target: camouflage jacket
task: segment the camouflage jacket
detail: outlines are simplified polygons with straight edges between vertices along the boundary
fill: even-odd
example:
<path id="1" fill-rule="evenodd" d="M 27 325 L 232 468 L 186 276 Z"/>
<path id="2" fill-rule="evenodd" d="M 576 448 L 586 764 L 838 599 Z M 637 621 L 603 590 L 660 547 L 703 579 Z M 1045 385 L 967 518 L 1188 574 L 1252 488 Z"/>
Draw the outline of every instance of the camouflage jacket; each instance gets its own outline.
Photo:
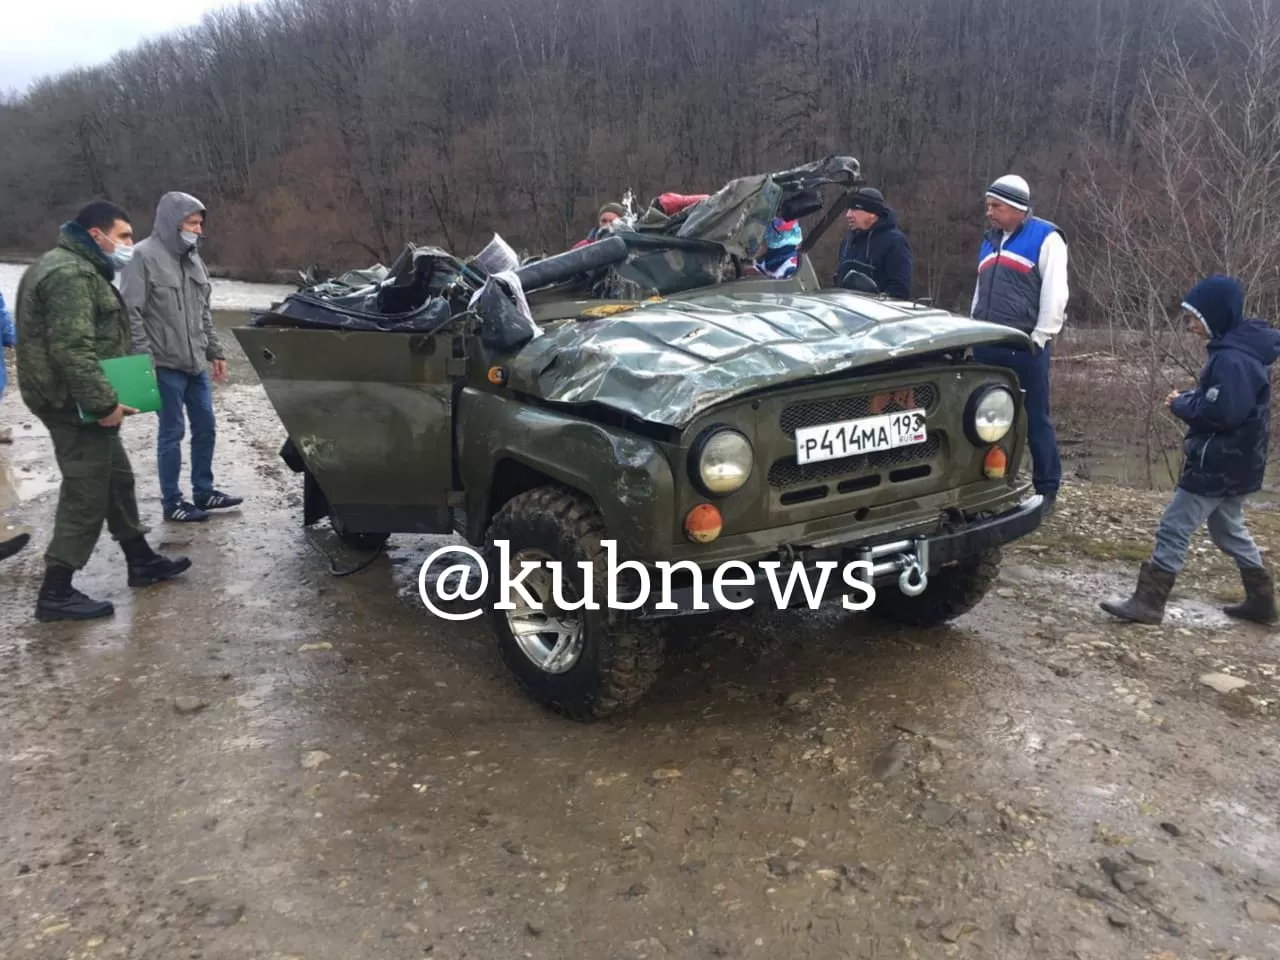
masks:
<path id="1" fill-rule="evenodd" d="M 71 221 L 60 228 L 59 243 L 25 271 L 19 286 L 16 306 L 17 344 L 16 370 L 23 401 L 40 418 L 79 423 L 77 408 L 100 417 L 109 414 L 117 404 L 117 395 L 99 366 L 99 360 L 131 354 L 130 326 L 122 300 L 112 283 L 115 271 L 94 240 L 78 225 Z"/>

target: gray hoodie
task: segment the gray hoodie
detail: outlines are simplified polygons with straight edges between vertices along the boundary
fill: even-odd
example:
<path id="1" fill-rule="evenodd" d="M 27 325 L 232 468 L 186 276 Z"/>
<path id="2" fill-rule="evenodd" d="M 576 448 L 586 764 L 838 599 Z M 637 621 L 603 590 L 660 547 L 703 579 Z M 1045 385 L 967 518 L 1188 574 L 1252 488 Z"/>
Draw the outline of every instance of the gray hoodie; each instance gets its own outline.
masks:
<path id="1" fill-rule="evenodd" d="M 186 246 L 181 237 L 181 223 L 188 215 L 206 210 L 199 200 L 180 191 L 165 194 L 158 203 L 153 229 L 148 237 L 136 245 L 133 257 L 121 272 L 120 291 L 129 313 L 134 352 L 151 354 L 157 367 L 176 369 L 192 375 L 202 374 L 213 360 L 226 358 L 212 323 L 210 276 L 198 252 Z"/>

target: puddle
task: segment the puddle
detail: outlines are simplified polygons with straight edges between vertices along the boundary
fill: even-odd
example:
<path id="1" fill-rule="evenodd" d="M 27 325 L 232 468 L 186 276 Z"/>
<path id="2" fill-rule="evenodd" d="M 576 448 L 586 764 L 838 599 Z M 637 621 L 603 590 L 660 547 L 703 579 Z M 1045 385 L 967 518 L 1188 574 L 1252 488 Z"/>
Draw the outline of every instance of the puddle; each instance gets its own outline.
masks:
<path id="1" fill-rule="evenodd" d="M 10 469 L 6 467 L 0 480 L 0 510 L 11 508 L 19 503 L 35 499 L 43 495 L 56 492 L 61 484 L 58 477 L 45 474 Z"/>
<path id="2" fill-rule="evenodd" d="M 60 482 L 46 428 L 27 411 L 16 391 L 7 391 L 0 413 L 9 414 L 2 419 L 12 429 L 13 443 L 0 446 L 0 511 L 11 509 L 19 504 L 58 490 Z"/>
<path id="3" fill-rule="evenodd" d="M 16 483 L 12 477 L 7 464 L 0 463 L 0 511 L 7 511 L 16 506 L 20 501 Z"/>

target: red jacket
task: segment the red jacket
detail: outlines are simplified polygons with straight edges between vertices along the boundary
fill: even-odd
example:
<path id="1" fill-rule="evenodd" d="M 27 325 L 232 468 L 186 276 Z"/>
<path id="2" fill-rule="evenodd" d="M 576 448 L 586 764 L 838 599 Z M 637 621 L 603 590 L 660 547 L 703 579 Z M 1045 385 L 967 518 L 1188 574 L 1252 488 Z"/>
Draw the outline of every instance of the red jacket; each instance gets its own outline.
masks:
<path id="1" fill-rule="evenodd" d="M 672 192 L 667 192 L 660 195 L 655 202 L 659 210 L 668 216 L 673 216 L 693 205 L 707 198 L 710 194 L 685 195 Z"/>

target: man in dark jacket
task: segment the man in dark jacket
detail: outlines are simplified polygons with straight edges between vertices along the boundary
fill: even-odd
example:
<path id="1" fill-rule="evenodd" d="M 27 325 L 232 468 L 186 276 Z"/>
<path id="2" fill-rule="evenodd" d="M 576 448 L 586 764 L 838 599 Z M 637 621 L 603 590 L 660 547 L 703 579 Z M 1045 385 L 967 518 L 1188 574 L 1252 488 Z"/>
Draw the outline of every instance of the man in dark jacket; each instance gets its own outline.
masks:
<path id="1" fill-rule="evenodd" d="M 1166 602 L 1195 532 L 1206 522 L 1212 541 L 1236 562 L 1246 592 L 1245 602 L 1223 608 L 1229 616 L 1270 624 L 1277 620 L 1273 581 L 1244 522 L 1243 499 L 1261 488 L 1267 460 L 1271 401 L 1270 368 L 1280 355 L 1280 332 L 1259 320 L 1244 318 L 1244 290 L 1234 278 L 1217 275 L 1198 283 L 1182 302 L 1194 331 L 1208 339 L 1207 356 L 1196 390 L 1171 393 L 1166 399 L 1170 412 L 1188 425 L 1184 446 L 1185 461 L 1175 494 L 1160 523 L 1151 560 L 1141 566 L 1136 593 L 1125 602 L 1104 601 L 1101 608 L 1122 619 L 1154 625 L 1162 621 Z"/>
<path id="2" fill-rule="evenodd" d="M 899 227 L 896 214 L 886 203 L 880 191 L 868 186 L 857 191 L 845 214 L 850 230 L 839 247 L 838 266 L 834 282 L 838 287 L 849 270 L 856 270 L 872 278 L 880 292 L 897 299 L 910 299 L 912 284 L 912 253 L 908 238 Z"/>
<path id="3" fill-rule="evenodd" d="M 134 474 L 119 435 L 124 416 L 137 412 L 122 405 L 99 362 L 131 353 L 130 328 L 124 305 L 111 281 L 133 253 L 133 235 L 127 213 L 108 201 L 95 201 L 61 227 L 58 245 L 25 270 L 17 293 L 17 371 L 22 399 L 48 430 L 62 477 L 52 539 L 45 555 L 46 573 L 37 597 L 36 616 L 39 620 L 88 619 L 112 615 L 113 604 L 91 599 L 72 587 L 72 575 L 88 562 L 105 522 L 126 555 L 129 585 L 139 588 L 176 577 L 191 565 L 185 556 L 172 560 L 155 553 L 147 543 L 136 503 Z"/>

